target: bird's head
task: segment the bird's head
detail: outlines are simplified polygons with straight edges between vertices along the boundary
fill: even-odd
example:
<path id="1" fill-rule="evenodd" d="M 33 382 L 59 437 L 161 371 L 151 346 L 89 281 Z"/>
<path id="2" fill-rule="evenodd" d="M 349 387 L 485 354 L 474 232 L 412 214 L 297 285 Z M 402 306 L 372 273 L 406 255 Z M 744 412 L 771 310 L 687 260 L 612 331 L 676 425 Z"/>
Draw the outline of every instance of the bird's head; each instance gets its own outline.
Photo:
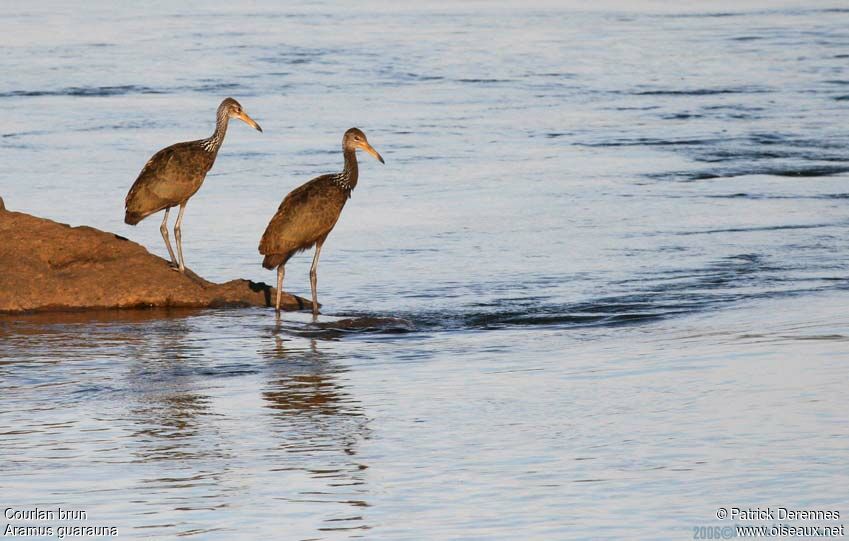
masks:
<path id="1" fill-rule="evenodd" d="M 369 143 L 364 132 L 357 128 L 351 128 L 345 132 L 343 139 L 343 148 L 346 150 L 355 150 L 359 148 L 364 150 L 370 154 L 382 163 L 385 163 L 381 156 Z"/>
<path id="2" fill-rule="evenodd" d="M 219 114 L 224 114 L 230 118 L 236 118 L 241 120 L 262 133 L 262 129 L 259 124 L 252 119 L 243 109 L 239 102 L 232 98 L 229 97 L 222 101 L 219 107 Z"/>

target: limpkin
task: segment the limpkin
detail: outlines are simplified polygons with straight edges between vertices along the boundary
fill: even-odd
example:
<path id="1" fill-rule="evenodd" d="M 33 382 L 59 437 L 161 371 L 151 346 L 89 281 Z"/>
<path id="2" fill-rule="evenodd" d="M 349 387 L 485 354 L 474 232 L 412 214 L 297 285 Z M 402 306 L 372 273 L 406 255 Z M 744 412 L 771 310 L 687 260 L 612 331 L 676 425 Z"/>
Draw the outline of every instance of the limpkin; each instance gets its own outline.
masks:
<path id="1" fill-rule="evenodd" d="M 259 252 L 264 255 L 263 266 L 268 269 L 277 268 L 277 294 L 275 308 L 279 315 L 285 263 L 295 254 L 315 246 L 315 252 L 310 271 L 313 319 L 318 316 L 317 287 L 317 267 L 322 245 L 336 223 L 358 180 L 358 167 L 356 151 L 360 147 L 384 164 L 383 158 L 368 142 L 364 133 L 359 128 L 351 128 L 345 132 L 342 143 L 344 159 L 344 167 L 341 173 L 321 175 L 295 189 L 286 196 L 264 232 L 259 247 Z"/>
<path id="2" fill-rule="evenodd" d="M 177 143 L 158 151 L 145 165 L 126 196 L 125 205 L 125 223 L 135 225 L 148 216 L 164 209 L 165 213 L 160 230 L 171 260 L 171 265 L 181 272 L 185 271 L 181 240 L 181 225 L 187 201 L 198 191 L 214 163 L 225 136 L 230 118 L 238 118 L 262 133 L 261 127 L 246 113 L 235 99 L 227 98 L 222 101 L 217 110 L 215 133 L 206 139 Z M 176 260 L 168 236 L 167 222 L 170 209 L 175 206 L 180 206 L 174 229 L 179 260 Z"/>

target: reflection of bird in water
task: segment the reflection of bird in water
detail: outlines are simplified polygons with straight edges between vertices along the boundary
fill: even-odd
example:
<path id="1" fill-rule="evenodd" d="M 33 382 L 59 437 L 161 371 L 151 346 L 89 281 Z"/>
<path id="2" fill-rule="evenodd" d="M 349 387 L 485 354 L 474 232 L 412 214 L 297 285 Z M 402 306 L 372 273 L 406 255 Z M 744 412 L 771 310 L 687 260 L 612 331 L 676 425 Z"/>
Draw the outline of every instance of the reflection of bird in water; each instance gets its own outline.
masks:
<path id="1" fill-rule="evenodd" d="M 356 150 L 360 148 L 370 153 L 383 164 L 383 158 L 368 142 L 364 133 L 356 128 L 351 128 L 344 133 L 343 142 L 344 169 L 341 173 L 323 175 L 315 178 L 292 191 L 285 198 L 263 234 L 258 251 L 264 255 L 263 266 L 268 269 L 277 268 L 277 287 L 276 310 L 279 315 L 285 263 L 295 254 L 315 246 L 315 252 L 310 272 L 313 318 L 318 316 L 317 287 L 317 267 L 322 245 L 336 223 L 358 180 L 358 169 Z"/>
<path id="2" fill-rule="evenodd" d="M 269 388 L 262 393 L 267 402 L 267 407 L 282 412 L 310 414 L 335 415 L 343 411 L 348 415 L 362 415 L 359 403 L 338 383 L 339 375 L 345 371 L 343 367 L 332 362 L 330 356 L 319 348 L 318 341 L 313 338 L 307 340 L 301 339 L 288 340 L 281 337 L 279 323 L 275 329 L 273 338 L 274 342 L 272 348 L 261 350 L 261 354 L 270 360 Z"/>
<path id="3" fill-rule="evenodd" d="M 368 434 L 367 419 L 359 401 L 345 389 L 340 376 L 347 370 L 332 361 L 332 355 L 321 350 L 317 339 L 309 339 L 308 345 L 303 339 L 286 340 L 279 335 L 279 325 L 274 334 L 272 347 L 261 352 L 270 361 L 267 387 L 261 392 L 267 407 L 274 411 L 274 417 L 277 421 L 270 430 L 281 433 L 281 449 L 300 453 L 306 448 L 324 452 L 339 450 L 346 456 L 339 465 L 341 475 L 358 477 L 358 472 L 364 468 L 360 465 L 350 463 L 350 457 L 356 454 L 357 445 Z"/>
<path id="4" fill-rule="evenodd" d="M 309 490 L 314 494 L 321 494 L 322 501 L 343 503 L 357 508 L 369 506 L 366 499 L 368 493 L 366 471 L 369 467 L 357 459 L 360 442 L 368 436 L 368 420 L 359 401 L 346 390 L 340 376 L 346 369 L 333 362 L 331 354 L 321 350 L 317 340 L 309 339 L 308 343 L 302 339 L 286 340 L 279 335 L 279 328 L 274 332 L 273 343 L 261 353 L 269 360 L 267 382 L 261 396 L 272 413 L 267 432 L 278 439 L 278 452 L 271 452 L 265 460 L 272 469 L 276 466 L 285 471 L 302 470 L 310 474 L 315 485 Z M 347 529 L 364 529 L 363 518 L 359 516 L 351 518 Z M 292 498 L 302 500 L 304 492 L 298 492 Z M 333 522 L 334 529 L 342 529 L 338 522 Z"/>
<path id="5" fill-rule="evenodd" d="M 215 131 L 209 138 L 175 144 L 158 151 L 145 165 L 127 195 L 125 202 L 125 223 L 135 225 L 148 216 L 164 209 L 165 213 L 160 229 L 173 266 L 181 272 L 185 271 L 181 240 L 181 226 L 183 215 L 188 199 L 198 191 L 204 181 L 206 175 L 213 165 L 224 139 L 230 118 L 239 118 L 261 132 L 260 126 L 244 112 L 240 104 L 232 98 L 227 98 L 218 106 Z M 167 222 L 170 209 L 175 206 L 180 207 L 174 230 L 176 240 L 178 260 L 174 255 L 168 236 Z"/>
<path id="6" fill-rule="evenodd" d="M 202 417 L 211 414 L 210 400 L 208 396 L 189 391 L 185 388 L 173 388 L 157 393 L 150 393 L 147 401 L 133 412 L 146 420 L 146 426 L 140 430 L 139 434 L 164 438 L 184 439 L 198 435 L 203 426 Z"/>
<path id="7" fill-rule="evenodd" d="M 127 373 L 127 386 L 130 391 L 129 418 L 137 428 L 135 433 L 137 444 L 132 453 L 141 461 L 175 461 L 223 456 L 216 425 L 208 420 L 214 413 L 211 399 L 199 383 L 199 370 L 209 370 L 206 358 L 198 355 L 188 336 L 194 331 L 185 317 L 164 318 L 159 313 L 159 319 L 151 323 L 125 327 L 132 330 L 124 339 L 133 362 L 129 365 Z M 153 332 L 139 332 L 140 327 Z"/>
<path id="8" fill-rule="evenodd" d="M 329 378 L 325 374 L 313 372 L 314 373 L 281 374 L 274 380 L 270 382 L 269 388 L 262 393 L 268 408 L 282 412 L 289 412 L 299 414 L 337 415 L 342 411 L 341 402 L 350 401 L 351 397 L 340 391 L 333 378 Z"/>

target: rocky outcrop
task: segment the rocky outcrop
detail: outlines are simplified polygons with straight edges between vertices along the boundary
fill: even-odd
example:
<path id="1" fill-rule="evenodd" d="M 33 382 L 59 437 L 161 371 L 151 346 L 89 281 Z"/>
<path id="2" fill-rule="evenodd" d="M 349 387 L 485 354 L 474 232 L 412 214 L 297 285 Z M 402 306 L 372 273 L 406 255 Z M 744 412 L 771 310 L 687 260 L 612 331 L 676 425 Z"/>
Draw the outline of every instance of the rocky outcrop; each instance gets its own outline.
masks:
<path id="1" fill-rule="evenodd" d="M 234 280 L 221 284 L 210 283 L 188 270 L 183 274 L 172 270 L 168 262 L 150 253 L 140 245 L 120 236 L 85 226 L 74 227 L 22 213 L 6 211 L 0 198 L 0 312 L 12 312 L 117 308 L 167 307 L 272 306 L 277 291 L 266 284 L 242 280 Z M 288 310 L 311 309 L 311 301 L 284 293 L 281 306 Z"/>

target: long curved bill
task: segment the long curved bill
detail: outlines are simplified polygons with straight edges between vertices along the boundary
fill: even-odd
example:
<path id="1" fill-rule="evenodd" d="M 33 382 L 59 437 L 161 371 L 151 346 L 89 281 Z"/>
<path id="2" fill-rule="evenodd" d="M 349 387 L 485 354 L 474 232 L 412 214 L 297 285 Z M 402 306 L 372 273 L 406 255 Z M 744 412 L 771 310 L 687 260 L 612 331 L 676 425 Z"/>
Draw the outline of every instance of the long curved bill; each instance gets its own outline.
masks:
<path id="1" fill-rule="evenodd" d="M 385 164 L 384 160 L 380 154 L 369 144 L 369 143 L 365 142 L 362 148 L 382 163 Z"/>
<path id="2" fill-rule="evenodd" d="M 237 119 L 238 118 L 257 130 L 257 131 L 261 132 L 263 131 L 259 124 L 255 121 L 246 113 L 243 111 L 237 115 Z"/>

